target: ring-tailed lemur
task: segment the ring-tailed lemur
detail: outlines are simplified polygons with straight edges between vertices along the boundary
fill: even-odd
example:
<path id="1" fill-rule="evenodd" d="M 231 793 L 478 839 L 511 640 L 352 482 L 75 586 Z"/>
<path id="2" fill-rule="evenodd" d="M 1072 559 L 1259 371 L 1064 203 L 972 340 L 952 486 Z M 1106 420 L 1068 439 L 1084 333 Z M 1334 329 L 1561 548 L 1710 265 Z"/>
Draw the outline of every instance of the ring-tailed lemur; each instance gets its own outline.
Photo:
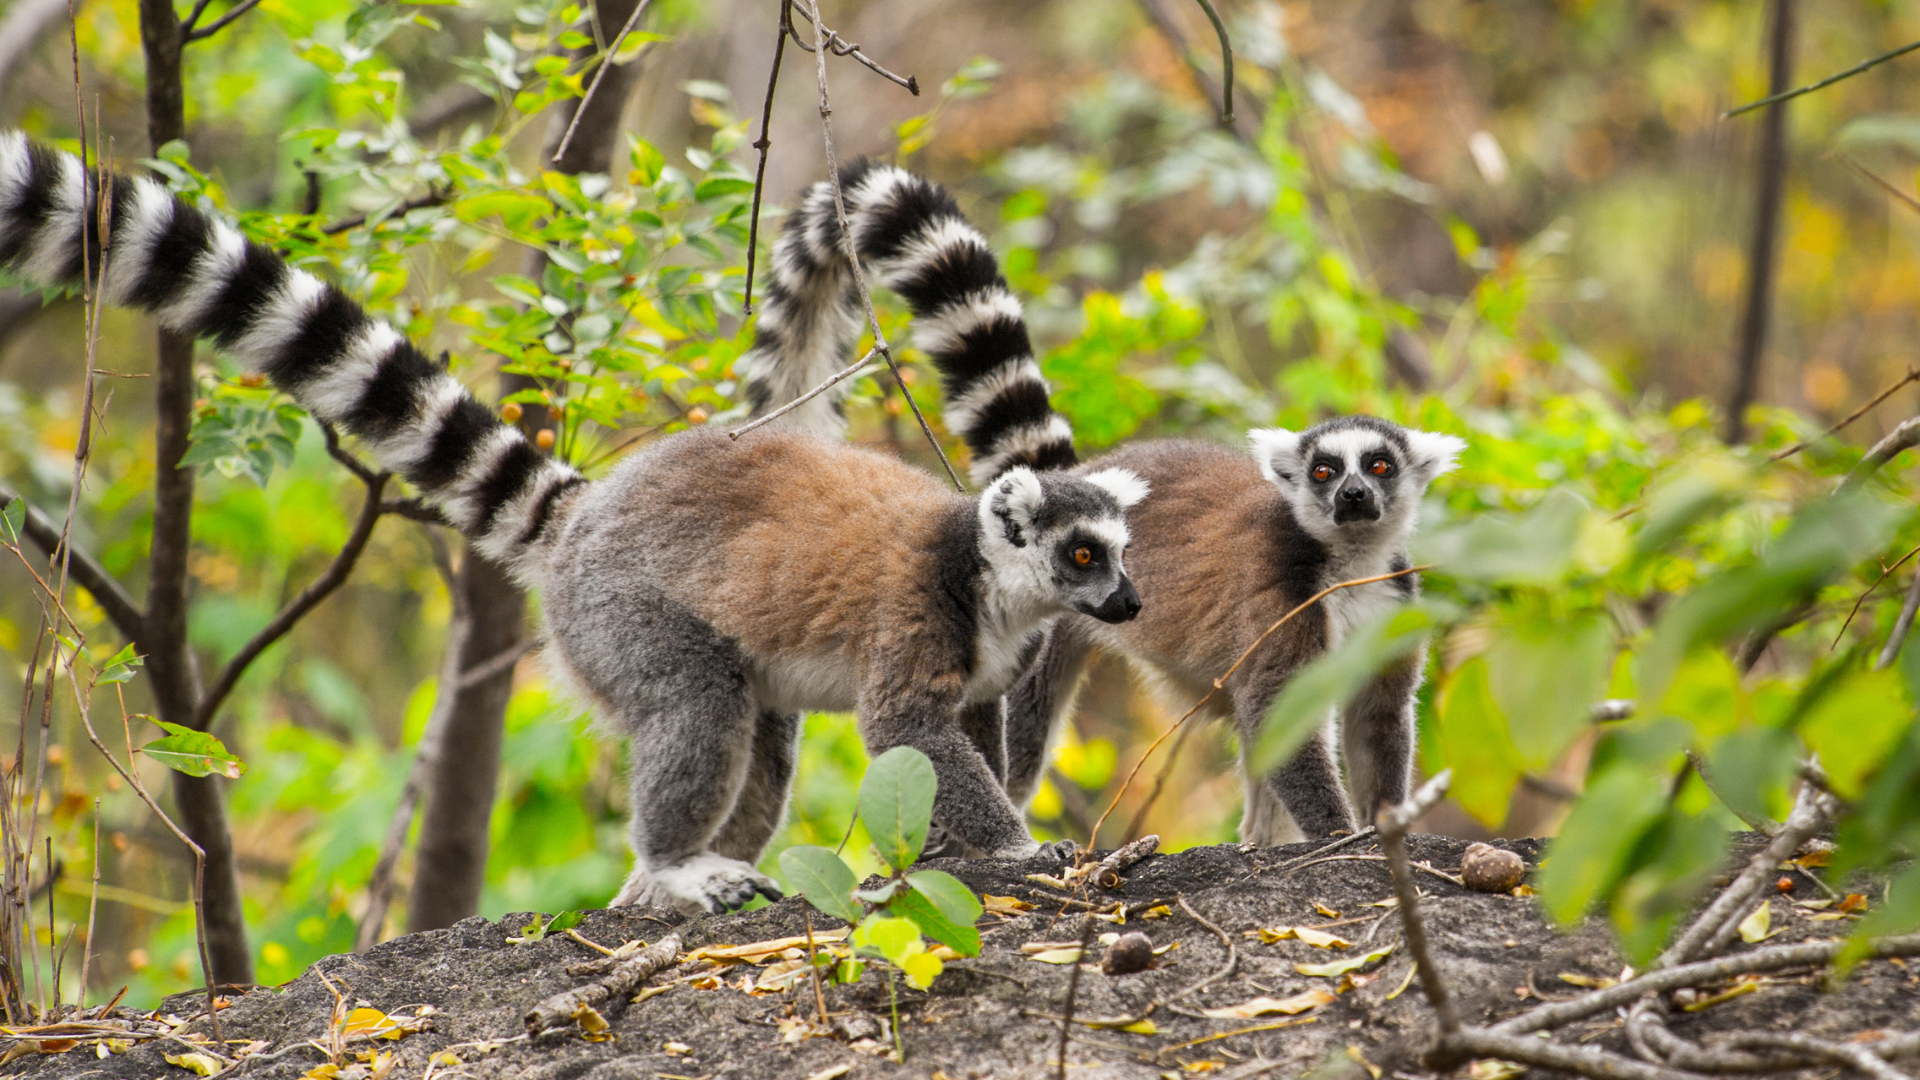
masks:
<path id="1" fill-rule="evenodd" d="M 781 819 L 794 769 L 801 710 L 855 710 L 869 751 L 910 744 L 930 757 L 939 780 L 935 811 L 944 827 L 985 853 L 1020 856 L 1039 850 L 995 773 L 969 736 L 963 708 L 1000 700 L 1052 617 L 1071 609 L 1105 621 L 1131 618 L 1140 604 L 1121 562 L 1129 538 L 1123 512 L 1146 492 L 1137 478 L 1116 469 L 1080 476 L 1010 469 L 971 500 L 898 460 L 795 431 L 762 431 L 735 442 L 717 430 L 696 430 L 654 442 L 595 483 L 539 453 L 398 333 L 337 290 L 144 178 L 115 178 L 106 252 L 98 251 L 93 177 L 76 157 L 0 132 L 0 264 L 43 286 L 78 282 L 88 249 L 107 301 L 151 311 L 163 326 L 211 339 L 251 371 L 264 374 L 318 418 L 355 434 L 383 465 L 403 475 L 487 556 L 543 592 L 549 659 L 609 721 L 631 735 L 633 871 L 615 901 L 715 911 L 779 889 L 753 866 Z"/>
<path id="2" fill-rule="evenodd" d="M 1252 456 L 1189 440 L 1144 440 L 1077 466 L 1068 423 L 1053 410 L 1022 319 L 990 248 L 942 188 L 892 167 L 858 163 L 843 174 L 842 185 L 857 248 L 878 281 L 900 292 L 915 313 L 914 339 L 940 369 L 947 396 L 946 423 L 973 449 L 972 478 L 985 483 L 1016 465 L 1075 472 L 1125 467 L 1148 482 L 1152 494 L 1130 513 L 1132 572 L 1147 603 L 1142 617 L 1121 627 L 1069 616 L 1061 619 L 1007 701 L 1007 789 L 1019 805 L 1031 797 L 1045 763 L 1048 739 L 1077 692 L 1089 650 L 1096 646 L 1140 662 L 1181 705 L 1198 698 L 1278 617 L 1329 584 L 1406 568 L 1405 547 L 1427 484 L 1452 468 L 1463 441 L 1366 417 L 1340 418 L 1299 433 L 1275 429 L 1250 432 Z M 1354 827 L 1354 807 L 1345 796 L 1329 729 L 1307 743 L 1290 762 L 1264 778 L 1248 776 L 1243 752 L 1287 678 L 1374 612 L 1415 594 L 1419 585 L 1412 575 L 1338 592 L 1296 618 L 1247 659 L 1216 710 L 1237 722 L 1246 792 L 1241 838 L 1268 845 Z M 747 395 L 762 412 L 822 379 L 845 353 L 859 313 L 845 274 L 818 253 L 838 235 L 829 192 L 822 183 L 789 223 L 777 250 L 762 325 L 775 325 L 786 350 L 757 351 Z M 1414 698 L 1425 666 L 1423 653 L 1395 665 L 1362 691 L 1340 718 L 1347 778 L 1361 815 L 1407 796 L 1415 741 Z M 822 399 L 793 421 L 827 434 L 839 431 L 836 403 Z"/>

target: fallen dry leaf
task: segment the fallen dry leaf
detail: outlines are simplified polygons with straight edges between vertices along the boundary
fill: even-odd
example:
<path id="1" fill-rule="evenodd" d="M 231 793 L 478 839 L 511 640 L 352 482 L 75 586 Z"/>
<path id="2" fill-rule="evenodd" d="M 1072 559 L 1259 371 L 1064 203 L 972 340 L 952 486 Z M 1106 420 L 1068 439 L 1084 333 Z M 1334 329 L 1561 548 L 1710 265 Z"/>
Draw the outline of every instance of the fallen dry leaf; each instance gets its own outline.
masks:
<path id="1" fill-rule="evenodd" d="M 1202 1010 L 1205 1015 L 1219 1019 L 1249 1019 L 1270 1014 L 1295 1015 L 1337 1000 L 1335 995 L 1322 990 L 1314 989 L 1283 999 L 1261 996 L 1236 1006 Z"/>
<path id="2" fill-rule="evenodd" d="M 1324 917 L 1337 919 L 1341 917 L 1341 913 L 1325 904 L 1317 901 L 1313 905 L 1316 912 Z"/>
<path id="3" fill-rule="evenodd" d="M 1844 913 L 1851 913 L 1864 910 L 1868 904 L 1867 897 L 1861 894 L 1848 893 L 1839 903 L 1837 910 Z"/>
<path id="4" fill-rule="evenodd" d="M 1732 999 L 1758 991 L 1762 985 L 1758 978 L 1744 978 L 1728 989 L 1683 1005 L 1684 1012 L 1698 1012 Z"/>
<path id="5" fill-rule="evenodd" d="M 1390 954 L 1394 948 L 1392 944 L 1359 956 L 1321 964 L 1295 964 L 1295 970 L 1304 975 L 1319 977 L 1335 977 L 1360 970 Z"/>
<path id="6" fill-rule="evenodd" d="M 360 1006 L 348 1014 L 341 1030 L 342 1035 L 348 1037 L 365 1036 L 393 1040 L 397 1040 L 420 1029 L 415 1024 L 406 1019 L 394 1017 L 374 1008 Z"/>
<path id="7" fill-rule="evenodd" d="M 212 1076 L 225 1069 L 226 1063 L 205 1053 L 192 1052 L 183 1054 L 163 1054 L 164 1060 L 168 1063 L 187 1070 L 201 1076 Z"/>
<path id="8" fill-rule="evenodd" d="M 1079 962 L 1082 958 L 1082 952 L 1077 945 L 1060 948 L 1052 948 L 1039 951 L 1028 955 L 1028 959 L 1037 962 L 1060 965 L 1073 964 Z"/>
<path id="9" fill-rule="evenodd" d="M 1610 977 L 1594 977 L 1578 973 L 1564 972 L 1556 976 L 1562 981 L 1568 984 L 1588 989 L 1605 989 L 1618 985 L 1618 980 Z"/>
<path id="10" fill-rule="evenodd" d="M 1382 1073 L 1382 1069 L 1369 1061 L 1364 1057 L 1359 1047 L 1350 1045 L 1346 1051 L 1347 1056 L 1365 1069 L 1373 1080 L 1380 1080 Z"/>
<path id="11" fill-rule="evenodd" d="M 737 945 L 711 945 L 698 948 L 680 958 L 685 962 L 703 959 L 721 963 L 760 963 L 778 956 L 787 950 L 797 948 L 804 950 L 808 939 L 803 935 Z M 848 937 L 851 928 L 842 927 L 837 929 L 817 931 L 811 936 L 815 944 L 841 941 Z"/>
<path id="12" fill-rule="evenodd" d="M 1034 909 L 1034 905 L 1014 897 L 982 894 L 980 900 L 985 911 L 1009 916 Z"/>
<path id="13" fill-rule="evenodd" d="M 808 1075 L 807 1080 L 836 1080 L 845 1076 L 853 1070 L 853 1063 L 841 1063 L 818 1071 Z"/>
<path id="14" fill-rule="evenodd" d="M 1393 1000 L 1406 991 L 1412 983 L 1417 972 L 1417 964 L 1409 964 L 1407 972 L 1396 989 L 1387 995 L 1387 1000 Z"/>
<path id="15" fill-rule="evenodd" d="M 581 1003 L 572 1014 L 572 1018 L 579 1027 L 584 1038 L 590 1042 L 602 1042 L 611 1040 L 613 1036 L 608 1022 L 603 1015 L 589 1004 Z"/>
<path id="16" fill-rule="evenodd" d="M 1748 943 L 1757 943 L 1768 938 L 1771 925 L 1771 903 L 1764 902 L 1738 924 L 1737 930 L 1742 940 Z"/>
<path id="17" fill-rule="evenodd" d="M 1069 884 L 1059 878 L 1039 873 L 1025 874 L 1026 880 L 1058 889 L 1065 890 L 1070 888 Z"/>
<path id="18" fill-rule="evenodd" d="M 1182 1066 L 1183 1071 L 1194 1074 L 1201 1074 L 1216 1071 L 1224 1067 L 1225 1062 L 1214 1060 L 1201 1060 L 1187 1063 Z"/>
<path id="19" fill-rule="evenodd" d="M 663 1044 L 662 1048 L 664 1052 L 670 1055 L 688 1055 L 692 1054 L 692 1048 L 687 1044 L 675 1041 L 668 1041 Z"/>
<path id="20" fill-rule="evenodd" d="M 69 1038 L 51 1038 L 37 1040 L 37 1052 L 44 1055 L 63 1053 L 72 1049 L 79 1045 L 78 1040 Z"/>
<path id="21" fill-rule="evenodd" d="M 1172 913 L 1170 906 L 1163 904 L 1151 906 L 1139 915 L 1143 921 L 1148 921 L 1170 917 Z"/>
<path id="22" fill-rule="evenodd" d="M 1525 1072 L 1526 1066 L 1506 1061 L 1494 1059 L 1480 1059 L 1470 1063 L 1468 1073 L 1470 1080 L 1508 1080 Z"/>

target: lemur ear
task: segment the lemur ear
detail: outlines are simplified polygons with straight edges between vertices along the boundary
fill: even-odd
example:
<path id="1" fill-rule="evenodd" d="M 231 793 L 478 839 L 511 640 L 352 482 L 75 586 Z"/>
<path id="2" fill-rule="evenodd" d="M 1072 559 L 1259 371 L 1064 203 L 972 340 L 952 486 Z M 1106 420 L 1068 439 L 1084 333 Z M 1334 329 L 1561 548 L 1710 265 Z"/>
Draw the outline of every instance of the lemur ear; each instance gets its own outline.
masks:
<path id="1" fill-rule="evenodd" d="M 1458 457 L 1467 446 L 1465 440 L 1449 435 L 1408 429 L 1405 433 L 1413 467 L 1423 478 L 1423 482 L 1428 482 L 1451 471 L 1456 467 Z"/>
<path id="2" fill-rule="evenodd" d="M 1149 493 L 1149 483 L 1131 470 L 1120 468 L 1109 468 L 1089 474 L 1084 477 L 1087 482 L 1105 490 L 1115 498 L 1123 510 L 1129 509 L 1143 501 Z"/>
<path id="3" fill-rule="evenodd" d="M 1252 429 L 1248 434 L 1253 455 L 1268 480 L 1284 487 L 1292 484 L 1298 477 L 1301 466 L 1299 461 L 1300 435 L 1286 428 Z"/>
<path id="4" fill-rule="evenodd" d="M 1025 533 L 1032 525 L 1044 499 L 1044 495 L 1039 479 L 1030 468 L 1020 466 L 1009 470 L 996 480 L 982 496 L 982 508 L 1001 524 L 1007 542 L 1016 547 L 1026 546 Z"/>

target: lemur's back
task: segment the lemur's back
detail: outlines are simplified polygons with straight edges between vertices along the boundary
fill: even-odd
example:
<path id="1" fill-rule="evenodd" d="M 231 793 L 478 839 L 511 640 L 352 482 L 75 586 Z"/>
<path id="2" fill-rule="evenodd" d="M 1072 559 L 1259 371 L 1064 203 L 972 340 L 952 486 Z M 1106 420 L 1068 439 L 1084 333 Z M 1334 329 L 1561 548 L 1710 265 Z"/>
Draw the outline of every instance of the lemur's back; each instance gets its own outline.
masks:
<path id="1" fill-rule="evenodd" d="M 1277 488 L 1263 479 L 1255 462 L 1244 452 L 1195 441 L 1167 439 L 1136 442 L 1087 463 L 1082 469 L 1126 467 L 1150 484 L 1153 494 L 1130 513 L 1129 569 L 1146 604 L 1135 621 L 1108 627 L 1085 623 L 1110 649 L 1146 660 L 1187 681 L 1204 682 L 1224 671 L 1268 626 L 1319 588 L 1325 565 L 1325 550 L 1298 527 Z M 1323 637 L 1324 614 L 1316 606 L 1295 618 L 1318 632 L 1287 638 L 1300 644 Z M 1219 602 L 1224 595 L 1235 598 L 1231 605 Z"/>
<path id="2" fill-rule="evenodd" d="M 763 429 L 733 440 L 720 431 L 699 430 L 672 437 L 637 453 L 582 498 L 559 542 L 547 577 L 554 589 L 594 596 L 629 582 L 658 590 L 756 654 L 804 652 L 863 645 L 849 635 L 872 633 L 871 613 L 896 607 L 938 580 L 943 554 L 949 562 L 962 553 L 948 549 L 959 534 L 971 544 L 972 505 L 928 474 L 889 456 L 791 430 Z"/>

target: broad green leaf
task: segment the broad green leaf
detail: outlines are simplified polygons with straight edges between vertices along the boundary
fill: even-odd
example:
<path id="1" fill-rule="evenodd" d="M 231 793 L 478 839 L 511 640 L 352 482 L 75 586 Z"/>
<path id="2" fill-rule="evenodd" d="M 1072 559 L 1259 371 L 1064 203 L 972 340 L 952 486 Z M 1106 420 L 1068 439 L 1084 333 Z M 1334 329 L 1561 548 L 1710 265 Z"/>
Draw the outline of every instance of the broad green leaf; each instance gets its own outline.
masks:
<path id="1" fill-rule="evenodd" d="M 168 722 L 155 720 L 171 734 L 143 745 L 141 752 L 172 769 L 190 776 L 200 777 L 216 774 L 237 780 L 245 771 L 246 765 L 230 753 L 220 740 L 210 734 Z"/>
<path id="2" fill-rule="evenodd" d="M 944 965 L 941 959 L 929 953 L 922 952 L 906 957 L 899 965 L 908 983 L 917 989 L 926 990 L 943 970 Z"/>
<path id="3" fill-rule="evenodd" d="M 1814 705 L 1797 727 L 1800 735 L 1817 755 L 1835 792 L 1847 799 L 1858 798 L 1875 769 L 1884 762 L 1915 720 L 1897 671 L 1855 671 Z"/>
<path id="4" fill-rule="evenodd" d="M 1562 579 L 1571 561 L 1588 508 L 1577 496 L 1562 488 L 1555 488 L 1528 512 L 1515 516 L 1485 514 L 1454 526 L 1415 536 L 1412 546 L 1415 563 L 1435 563 L 1434 573 L 1464 580 L 1521 584 L 1550 584 Z"/>
<path id="5" fill-rule="evenodd" d="M 878 853 L 894 870 L 905 870 L 919 855 L 930 824 L 938 780 L 926 755 L 911 747 L 901 746 L 888 750 L 872 761 L 859 790 L 859 813 Z"/>
<path id="6" fill-rule="evenodd" d="M 1645 510 L 1638 516 L 1640 527 L 1634 536 L 1634 549 L 1643 554 L 1665 550 L 1695 523 L 1734 504 L 1741 492 L 1750 488 L 1751 476 L 1747 469 L 1727 457 L 1708 457 L 1700 460 L 1659 485 L 1648 499 Z"/>
<path id="7" fill-rule="evenodd" d="M 1667 777 L 1638 761 L 1621 761 L 1589 781 L 1589 785 L 1552 842 L 1536 877 L 1546 910 L 1564 926 L 1576 922 L 1610 890 L 1626 869 L 1634 847 L 1664 811 Z"/>
<path id="8" fill-rule="evenodd" d="M 555 915 L 544 927 L 546 933 L 560 933 L 578 926 L 583 920 L 584 916 L 579 910 L 568 910 Z"/>
<path id="9" fill-rule="evenodd" d="M 129 643 L 101 665 L 96 683 L 123 683 L 131 680 L 143 662 L 143 658 L 136 654 L 134 645 Z"/>
<path id="10" fill-rule="evenodd" d="M 937 870 L 909 872 L 905 877 L 913 890 L 926 896 L 947 918 L 961 925 L 973 925 L 981 916 L 984 909 L 981 902 L 966 885 L 951 875 Z"/>
<path id="11" fill-rule="evenodd" d="M 1488 678 L 1493 700 L 1510 722 L 1506 728 L 1524 766 L 1539 770 L 1550 766 L 1590 724 L 1591 706 L 1605 696 L 1613 634 L 1606 620 L 1595 614 L 1566 620 L 1520 619 L 1506 626 L 1487 652 Z"/>
<path id="12" fill-rule="evenodd" d="M 636 140 L 629 157 L 634 169 L 631 181 L 643 187 L 651 187 L 661 176 L 664 168 L 665 160 L 661 152 L 651 144 L 643 140 Z"/>
<path id="13" fill-rule="evenodd" d="M 1421 601 L 1399 609 L 1351 632 L 1341 644 L 1295 673 L 1268 711 L 1251 755 L 1251 767 L 1256 775 L 1263 775 L 1284 763 L 1326 721 L 1331 710 L 1343 707 L 1379 672 L 1413 653 L 1447 610 L 1430 601 Z"/>
<path id="14" fill-rule="evenodd" d="M 1629 866 L 1613 895 L 1609 913 L 1630 959 L 1641 965 L 1653 957 L 1670 937 L 1675 924 L 1694 907 L 1724 863 L 1728 833 L 1720 815 L 1712 810 L 1712 797 L 1698 778 L 1693 776 L 1674 806 L 1656 805 L 1660 817 L 1628 854 Z"/>
<path id="15" fill-rule="evenodd" d="M 1723 651 L 1709 646 L 1694 649 L 1679 667 L 1658 707 L 1658 713 L 1684 721 L 1696 732 L 1699 741 L 1711 740 L 1732 731 L 1749 717 L 1750 710 L 1738 670 Z"/>
<path id="16" fill-rule="evenodd" d="M 1455 777 L 1450 793 L 1462 808 L 1492 829 L 1506 820 L 1510 796 L 1526 766 L 1509 731 L 1509 724 L 1489 689 L 1489 664 L 1485 657 L 1475 657 L 1461 666 L 1443 687 L 1436 702 L 1434 735 L 1440 762 L 1453 768 Z"/>
<path id="17" fill-rule="evenodd" d="M 852 936 L 852 942 L 856 948 L 865 948 L 897 965 L 904 958 L 924 949 L 919 930 L 913 922 L 904 918 L 874 914 L 861 923 Z"/>
<path id="18" fill-rule="evenodd" d="M 1705 755 L 1712 789 L 1737 814 L 1744 818 L 1782 820 L 1787 810 L 1790 786 L 1801 770 L 1801 749 L 1791 732 L 1777 727 L 1750 725 L 1728 733 L 1716 740 Z"/>
<path id="19" fill-rule="evenodd" d="M 973 919 L 956 918 L 932 895 L 917 888 L 898 894 L 888 906 L 889 911 L 910 920 L 927 936 L 951 947 L 954 951 L 967 956 L 978 955 L 982 939 L 973 924 L 980 910 L 976 900 Z M 971 899 L 964 886 L 953 880 L 952 887 Z M 957 898 L 950 895 L 945 898 L 951 903 Z M 945 885 L 935 887 L 951 892 Z"/>
<path id="20" fill-rule="evenodd" d="M 695 197 L 697 201 L 704 201 L 723 196 L 750 192 L 754 186 L 751 180 L 731 177 L 713 176 L 702 180 L 695 188 Z"/>
<path id="21" fill-rule="evenodd" d="M 849 923 L 858 922 L 863 912 L 850 897 L 858 882 L 854 873 L 839 856 L 830 850 L 814 845 L 796 845 L 782 852 L 779 858 L 781 871 L 789 886 L 797 890 L 815 909 Z"/>

